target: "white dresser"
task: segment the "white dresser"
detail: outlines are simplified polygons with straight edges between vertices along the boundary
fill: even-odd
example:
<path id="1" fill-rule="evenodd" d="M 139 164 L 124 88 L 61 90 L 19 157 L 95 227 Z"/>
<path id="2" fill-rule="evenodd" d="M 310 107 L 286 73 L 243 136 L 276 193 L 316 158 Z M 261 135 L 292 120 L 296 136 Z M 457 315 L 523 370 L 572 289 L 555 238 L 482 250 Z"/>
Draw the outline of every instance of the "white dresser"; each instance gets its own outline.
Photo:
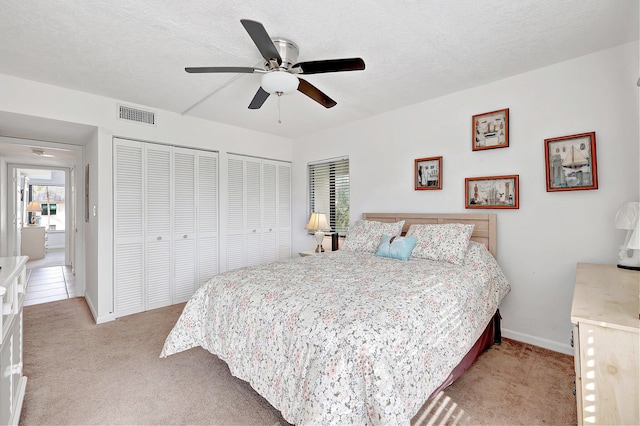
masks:
<path id="1" fill-rule="evenodd" d="M 0 258 L 0 296 L 1 300 L 0 331 L 1 344 L 0 349 L 0 425 L 17 425 L 19 421 L 27 380 L 23 375 L 23 306 L 26 287 L 26 277 L 25 266 L 28 256 Z"/>
<path id="2" fill-rule="evenodd" d="M 21 245 L 22 243 L 21 254 L 28 257 L 31 260 L 41 259 L 45 257 L 46 241 L 46 228 L 43 226 L 27 226 L 22 228 Z"/>
<path id="3" fill-rule="evenodd" d="M 639 357 L 640 345 L 640 323 L 639 316 L 640 272 L 620 269 L 613 265 L 579 263 L 577 267 L 571 315 L 574 331 L 574 350 L 576 377 L 576 390 L 578 425 L 640 425 L 640 420 L 640 361 Z"/>

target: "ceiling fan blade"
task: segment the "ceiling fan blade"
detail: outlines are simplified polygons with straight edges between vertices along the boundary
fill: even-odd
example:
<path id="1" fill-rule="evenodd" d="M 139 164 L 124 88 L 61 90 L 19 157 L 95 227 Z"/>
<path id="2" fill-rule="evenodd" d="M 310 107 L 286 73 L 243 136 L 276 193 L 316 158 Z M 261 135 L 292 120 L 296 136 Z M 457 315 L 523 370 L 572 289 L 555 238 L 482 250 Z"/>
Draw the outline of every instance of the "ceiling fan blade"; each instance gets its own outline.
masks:
<path id="1" fill-rule="evenodd" d="M 258 68 L 248 67 L 188 67 L 184 70 L 189 73 L 263 73 L 267 71 Z"/>
<path id="2" fill-rule="evenodd" d="M 245 19 L 241 19 L 242 24 L 266 61 L 276 60 L 279 66 L 282 64 L 282 59 L 266 30 L 262 24 L 256 21 Z"/>
<path id="3" fill-rule="evenodd" d="M 260 87 L 254 96 L 248 108 L 251 109 L 259 109 L 264 103 L 269 96 L 270 94 L 264 90 Z"/>
<path id="4" fill-rule="evenodd" d="M 302 74 L 313 74 L 335 72 L 348 71 L 365 70 L 365 62 L 360 58 L 347 58 L 345 59 L 341 59 L 325 60 L 302 62 L 293 65 L 292 69 L 300 68 Z"/>
<path id="5" fill-rule="evenodd" d="M 326 108 L 330 108 L 338 104 L 336 102 L 310 83 L 303 79 L 299 78 L 299 85 L 297 90 L 302 93 L 319 103 Z"/>

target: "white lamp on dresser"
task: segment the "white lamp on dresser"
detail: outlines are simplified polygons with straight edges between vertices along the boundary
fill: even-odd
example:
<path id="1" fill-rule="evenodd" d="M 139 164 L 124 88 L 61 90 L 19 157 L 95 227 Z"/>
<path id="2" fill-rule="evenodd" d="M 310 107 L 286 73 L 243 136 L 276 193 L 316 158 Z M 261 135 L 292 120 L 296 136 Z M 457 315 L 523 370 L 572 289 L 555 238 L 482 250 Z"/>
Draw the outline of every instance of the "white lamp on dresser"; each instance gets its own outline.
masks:
<path id="1" fill-rule="evenodd" d="M 627 232 L 623 245 L 620 246 L 618 266 L 620 268 L 640 271 L 640 202 L 626 202 L 618 211 L 615 220 L 615 227 L 619 229 L 625 229 Z"/>
<path id="2" fill-rule="evenodd" d="M 36 220 L 37 214 L 35 213 L 40 213 L 42 212 L 42 208 L 39 202 L 37 201 L 32 201 L 27 205 L 26 212 L 32 214 L 30 222 L 29 220 L 29 225 L 32 226 L 36 224 Z"/>

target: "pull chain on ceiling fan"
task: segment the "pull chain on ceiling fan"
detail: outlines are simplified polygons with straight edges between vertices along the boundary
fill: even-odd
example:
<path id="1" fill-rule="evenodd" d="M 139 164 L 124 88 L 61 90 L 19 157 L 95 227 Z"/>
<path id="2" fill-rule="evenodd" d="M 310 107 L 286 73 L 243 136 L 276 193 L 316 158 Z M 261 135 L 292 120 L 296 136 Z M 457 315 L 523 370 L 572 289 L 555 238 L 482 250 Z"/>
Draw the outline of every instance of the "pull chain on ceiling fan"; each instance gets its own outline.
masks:
<path id="1" fill-rule="evenodd" d="M 262 24 L 256 21 L 242 19 L 241 23 L 266 61 L 264 68 L 246 67 L 188 67 L 184 70 L 189 73 L 262 73 L 261 84 L 249 105 L 248 109 L 259 109 L 271 94 L 281 95 L 291 93 L 297 90 L 326 108 L 330 108 L 336 105 L 336 102 L 309 82 L 297 76 L 300 75 L 363 70 L 366 66 L 361 58 L 334 59 L 302 62 L 297 62 L 299 50 L 296 44 L 286 39 L 271 39 Z"/>

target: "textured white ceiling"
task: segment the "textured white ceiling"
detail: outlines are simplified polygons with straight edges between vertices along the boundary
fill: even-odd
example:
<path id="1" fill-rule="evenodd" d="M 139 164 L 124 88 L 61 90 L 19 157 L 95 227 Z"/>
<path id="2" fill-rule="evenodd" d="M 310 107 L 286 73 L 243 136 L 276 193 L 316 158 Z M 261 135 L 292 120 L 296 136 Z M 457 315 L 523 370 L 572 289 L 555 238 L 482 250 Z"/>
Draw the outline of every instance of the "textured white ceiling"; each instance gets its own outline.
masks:
<path id="1" fill-rule="evenodd" d="M 251 129 L 293 138 L 514 75 L 638 39 L 638 0 L 416 0 L 377 2 L 366 0 L 291 1 L 133 0 L 23 0 L 3 2 L 0 12 L 0 73 L 21 77 Z M 286 37 L 299 45 L 301 61 L 361 56 L 367 65 L 364 71 L 311 75 L 305 78 L 338 102 L 338 106 L 327 110 L 298 92 L 280 98 L 282 124 L 278 124 L 277 98 L 272 95 L 260 110 L 248 110 L 248 105 L 259 86 L 259 74 L 186 74 L 185 66 L 256 66 L 262 62 L 259 52 L 239 21 L 244 18 L 260 21 L 272 37 Z"/>

